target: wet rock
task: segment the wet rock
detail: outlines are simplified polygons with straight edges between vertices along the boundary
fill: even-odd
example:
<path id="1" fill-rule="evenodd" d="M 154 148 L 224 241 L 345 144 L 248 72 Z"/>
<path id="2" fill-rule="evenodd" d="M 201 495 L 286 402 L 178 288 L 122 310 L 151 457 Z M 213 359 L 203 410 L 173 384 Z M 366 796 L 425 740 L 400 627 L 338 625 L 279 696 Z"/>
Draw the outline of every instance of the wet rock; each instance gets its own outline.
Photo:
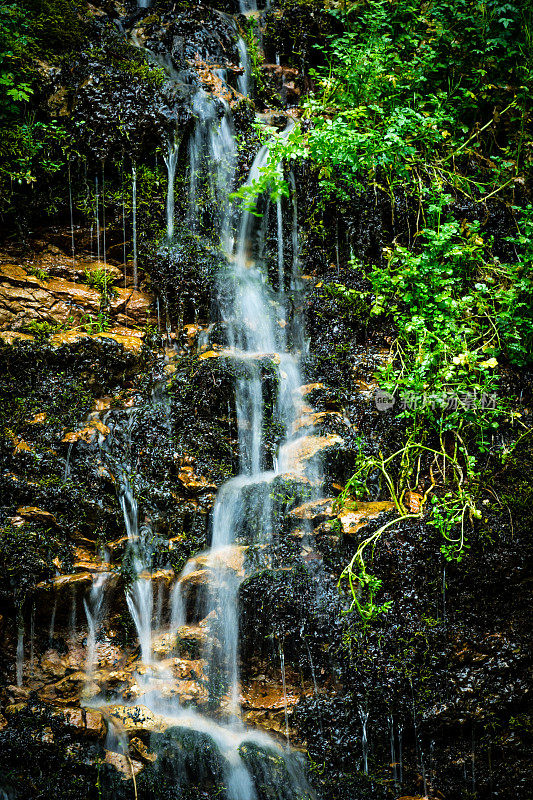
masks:
<path id="1" fill-rule="evenodd" d="M 27 506 L 17 508 L 17 514 L 21 517 L 29 521 L 39 522 L 40 523 L 49 526 L 56 526 L 56 520 L 54 515 L 47 511 L 37 507 Z"/>
<path id="2" fill-rule="evenodd" d="M 11 346 L 20 342 L 25 342 L 34 341 L 34 337 L 28 334 L 23 333 L 19 331 L 0 331 L 0 340 L 3 344 Z"/>
<path id="3" fill-rule="evenodd" d="M 143 764 L 139 761 L 133 759 L 129 756 L 123 755 L 113 751 L 105 750 L 105 763 L 106 763 L 112 766 L 123 776 L 122 780 L 131 780 L 141 772 L 143 768 Z"/>
<path id="4" fill-rule="evenodd" d="M 130 752 L 133 756 L 142 762 L 149 763 L 153 763 L 157 758 L 157 754 L 149 751 L 145 744 L 138 737 L 134 737 L 129 741 Z"/>
<path id="5" fill-rule="evenodd" d="M 88 709 L 76 707 L 72 708 L 61 708 L 61 713 L 64 715 L 67 726 L 72 727 L 84 734 L 93 738 L 99 738 L 103 736 L 105 732 L 105 728 L 102 715 L 97 709 Z"/>
<path id="6" fill-rule="evenodd" d="M 333 510 L 334 498 L 325 498 L 315 501 L 310 501 L 296 508 L 289 512 L 290 517 L 300 520 L 306 520 L 318 523 L 336 516 Z"/>
<path id="7" fill-rule="evenodd" d="M 292 432 L 296 433 L 303 428 L 312 428 L 328 422 L 346 424 L 342 414 L 336 411 L 325 411 L 317 412 L 310 410 L 304 409 L 302 413 L 298 416 L 293 424 Z"/>
<path id="8" fill-rule="evenodd" d="M 76 431 L 67 432 L 62 438 L 62 442 L 69 443 L 74 443 L 80 441 L 90 444 L 97 439 L 99 434 L 100 435 L 105 438 L 111 430 L 99 420 L 91 420 L 87 425 Z"/>
<path id="9" fill-rule="evenodd" d="M 88 572 L 83 573 L 64 575 L 40 583 L 35 586 L 37 592 L 47 592 L 60 593 L 66 589 L 76 588 L 84 589 L 91 585 L 93 580 L 92 574 Z"/>
<path id="10" fill-rule="evenodd" d="M 76 671 L 62 678 L 54 684 L 45 687 L 41 690 L 40 695 L 42 699 L 55 700 L 67 700 L 76 702 L 80 696 L 82 689 L 87 681 L 87 676 L 85 672 L 80 671 Z"/>
<path id="11" fill-rule="evenodd" d="M 338 515 L 344 535 L 354 536 L 358 531 L 372 520 L 379 518 L 382 514 L 386 513 L 394 509 L 394 504 L 388 501 L 366 502 L 359 501 L 351 503 L 346 503 Z"/>
<path id="12" fill-rule="evenodd" d="M 206 478 L 196 474 L 194 466 L 190 459 L 185 457 L 181 459 L 181 463 L 178 475 L 180 481 L 184 488 L 193 493 L 198 493 L 215 489 L 218 487 L 214 484 L 209 482 Z"/>
<path id="13" fill-rule="evenodd" d="M 21 266 L 2 264 L 0 268 L 0 326 L 5 329 L 10 328 L 19 328 L 33 321 L 61 324 L 65 324 L 70 320 L 80 322 L 83 315 L 89 313 L 96 315 L 100 307 L 100 293 L 89 287 L 59 278 L 43 280 L 29 274 Z"/>
<path id="14" fill-rule="evenodd" d="M 289 472 L 304 473 L 311 465 L 311 463 L 316 456 L 341 444 L 343 440 L 341 437 L 335 434 L 321 436 L 309 435 L 295 440 L 283 448 L 282 457 L 285 469 Z"/>
<path id="15" fill-rule="evenodd" d="M 128 734 L 146 732 L 160 732 L 166 729 L 169 725 L 165 718 L 152 712 L 148 707 L 141 705 L 124 706 L 118 705 L 110 705 L 101 710 L 107 723 L 117 726 L 118 730 L 126 732 Z"/>
<path id="16" fill-rule="evenodd" d="M 45 675 L 55 678 L 63 678 L 67 672 L 68 666 L 68 660 L 60 655 L 54 650 L 47 650 L 40 659 L 40 666 Z"/>

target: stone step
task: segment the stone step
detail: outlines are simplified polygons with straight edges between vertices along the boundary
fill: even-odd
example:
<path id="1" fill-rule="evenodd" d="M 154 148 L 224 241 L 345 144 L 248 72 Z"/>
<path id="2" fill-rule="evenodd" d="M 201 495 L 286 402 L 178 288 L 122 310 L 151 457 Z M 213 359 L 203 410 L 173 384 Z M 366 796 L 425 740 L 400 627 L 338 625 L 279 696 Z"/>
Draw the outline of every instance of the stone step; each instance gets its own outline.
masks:
<path id="1" fill-rule="evenodd" d="M 310 435 L 304 436 L 290 442 L 282 447 L 280 453 L 280 460 L 285 471 L 305 474 L 313 459 L 319 455 L 343 443 L 343 438 L 336 434 L 330 434 L 326 435 Z"/>

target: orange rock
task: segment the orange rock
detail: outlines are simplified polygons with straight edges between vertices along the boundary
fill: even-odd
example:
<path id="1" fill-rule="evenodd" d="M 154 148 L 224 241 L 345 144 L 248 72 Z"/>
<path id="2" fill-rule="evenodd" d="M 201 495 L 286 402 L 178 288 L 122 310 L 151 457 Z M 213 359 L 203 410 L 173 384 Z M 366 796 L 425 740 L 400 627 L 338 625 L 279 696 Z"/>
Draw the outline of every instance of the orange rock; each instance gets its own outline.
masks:
<path id="1" fill-rule="evenodd" d="M 15 342 L 22 341 L 34 341 L 34 337 L 28 334 L 23 333 L 18 331 L 2 331 L 0 334 L 0 341 L 4 344 L 12 346 Z"/>
<path id="2" fill-rule="evenodd" d="M 74 443 L 81 440 L 89 444 L 95 440 L 98 433 L 105 437 L 109 434 L 110 429 L 106 426 L 98 419 L 94 419 L 82 428 L 76 431 L 68 432 L 62 437 L 62 442 L 69 443 Z"/>
<path id="3" fill-rule="evenodd" d="M 329 419 L 339 422 L 343 422 L 343 418 L 342 414 L 336 411 L 310 412 L 304 411 L 295 421 L 292 426 L 293 434 L 302 428 L 309 427 L 313 427 L 322 423 Z"/>
<path id="4" fill-rule="evenodd" d="M 342 438 L 334 433 L 322 436 L 310 435 L 302 437 L 291 442 L 283 447 L 281 457 L 286 466 L 286 471 L 300 473 L 305 472 L 305 470 L 311 460 L 320 453 L 342 443 Z"/>
<path id="5" fill-rule="evenodd" d="M 27 420 L 27 423 L 31 425 L 38 425 L 42 424 L 46 421 L 47 417 L 47 413 L 36 413 L 32 418 Z"/>
<path id="6" fill-rule="evenodd" d="M 210 490 L 217 489 L 217 486 L 211 483 L 204 477 L 196 474 L 192 465 L 187 465 L 184 458 L 178 474 L 178 478 L 185 489 L 194 493 Z"/>
<path id="7" fill-rule="evenodd" d="M 370 521 L 376 519 L 382 514 L 394 509 L 394 505 L 391 501 L 361 502 L 356 502 L 346 503 L 338 515 L 338 517 L 345 535 L 353 535 Z"/>
<path id="8" fill-rule="evenodd" d="M 88 709 L 76 707 L 61 708 L 61 712 L 65 717 L 66 722 L 68 726 L 73 727 L 81 731 L 87 735 L 95 738 L 99 738 L 104 735 L 105 729 L 102 714 L 95 709 Z"/>
<path id="9" fill-rule="evenodd" d="M 157 758 L 157 753 L 151 753 L 141 739 L 135 737 L 130 740 L 129 744 L 131 753 L 136 756 L 142 761 L 149 762 L 154 762 Z"/>
<path id="10" fill-rule="evenodd" d="M 74 587 L 84 588 L 92 584 L 93 580 L 93 575 L 88 572 L 84 572 L 84 573 L 72 574 L 60 576 L 53 579 L 38 583 L 35 587 L 37 591 L 52 591 L 57 593 L 65 588 Z"/>
<path id="11" fill-rule="evenodd" d="M 33 448 L 24 440 L 13 435 L 12 433 L 8 432 L 8 436 L 14 446 L 14 451 L 17 455 L 23 452 L 34 452 Z"/>
<path id="12" fill-rule="evenodd" d="M 130 780 L 139 774 L 143 768 L 143 764 L 136 760 L 134 760 L 127 756 L 106 749 L 105 762 L 113 767 L 123 776 L 122 780 Z"/>
<path id="13" fill-rule="evenodd" d="M 41 522 L 50 525 L 56 525 L 56 518 L 49 512 L 40 508 L 28 506 L 26 507 L 19 507 L 17 510 L 18 515 L 28 520 Z"/>
<path id="14" fill-rule="evenodd" d="M 110 409 L 113 402 L 113 398 L 109 396 L 104 396 L 106 397 L 99 398 L 94 401 L 93 409 L 97 412 L 101 412 L 106 411 Z"/>
<path id="15" fill-rule="evenodd" d="M 289 512 L 289 516 L 294 517 L 297 519 L 303 519 L 313 521 L 320 521 L 335 516 L 333 509 L 334 498 L 326 498 L 307 502 Z"/>
<path id="16" fill-rule="evenodd" d="M 92 337 L 86 332 L 75 329 L 71 329 L 69 330 L 61 331 L 53 335 L 50 339 L 50 343 L 55 349 L 66 345 L 78 344 L 85 340 L 88 340 Z"/>
<path id="17" fill-rule="evenodd" d="M 140 353 L 142 346 L 142 338 L 132 333 L 126 335 L 112 332 L 114 330 L 108 330 L 110 331 L 98 333 L 92 335 L 92 339 L 112 339 L 124 348 L 125 351 L 134 355 L 138 355 Z"/>
<path id="18" fill-rule="evenodd" d="M 408 491 L 405 495 L 404 500 L 406 507 L 413 513 L 420 513 L 421 509 L 422 509 L 423 495 L 419 493 Z"/>
<path id="19" fill-rule="evenodd" d="M 318 382 L 316 383 L 312 383 L 301 386 L 296 390 L 301 396 L 305 396 L 309 394 L 316 389 L 322 389 L 326 388 L 324 384 Z"/>

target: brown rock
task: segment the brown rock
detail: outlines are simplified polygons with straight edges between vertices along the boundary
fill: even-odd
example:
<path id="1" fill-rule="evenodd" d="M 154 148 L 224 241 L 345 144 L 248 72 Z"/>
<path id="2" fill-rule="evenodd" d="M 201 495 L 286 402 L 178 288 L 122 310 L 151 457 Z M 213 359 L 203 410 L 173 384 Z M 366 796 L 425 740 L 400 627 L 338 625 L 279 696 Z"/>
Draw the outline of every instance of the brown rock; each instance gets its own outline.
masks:
<path id="1" fill-rule="evenodd" d="M 100 434 L 105 437 L 111 430 L 98 419 L 90 421 L 87 425 L 76 431 L 68 432 L 62 437 L 62 442 L 69 443 L 74 443 L 81 440 L 89 444 L 93 442 L 97 437 Z"/>
<path id="2" fill-rule="evenodd" d="M 115 333 L 113 329 L 109 330 L 110 331 L 93 334 L 91 338 L 96 339 L 111 339 L 113 340 L 123 347 L 126 352 L 136 356 L 140 353 L 142 346 L 142 338 L 138 336 L 135 332 L 131 332 L 128 336 L 120 333 Z"/>
<path id="3" fill-rule="evenodd" d="M 300 386 L 296 391 L 303 397 L 309 394 L 316 389 L 323 389 L 327 387 L 322 383 L 311 383 L 304 385 Z"/>
<path id="4" fill-rule="evenodd" d="M 33 320 L 61 324 L 65 324 L 71 316 L 75 321 L 79 321 L 84 313 L 98 314 L 100 303 L 100 294 L 92 288 L 60 278 L 41 280 L 27 272 L 19 266 L 3 264 L 0 268 L 0 324 L 1 328 L 19 327 Z"/>
<path id="5" fill-rule="evenodd" d="M 127 756 L 106 749 L 105 762 L 109 764 L 122 774 L 124 780 L 129 780 L 138 775 L 143 768 L 143 764 L 136 760 L 134 760 Z"/>
<path id="6" fill-rule="evenodd" d="M 111 407 L 113 402 L 113 398 L 109 396 L 106 396 L 101 398 L 95 399 L 93 407 L 94 411 L 100 413 L 109 410 Z"/>
<path id="7" fill-rule="evenodd" d="M 295 433 L 302 428 L 313 427 L 322 423 L 328 420 L 332 420 L 343 423 L 343 417 L 341 413 L 336 411 L 329 411 L 315 412 L 305 409 L 303 414 L 301 413 L 294 422 L 292 427 L 293 433 Z"/>
<path id="8" fill-rule="evenodd" d="M 7 717 L 15 715 L 26 708 L 27 704 L 26 702 L 18 702 L 16 703 L 11 703 L 5 707 L 4 712 Z"/>
<path id="9" fill-rule="evenodd" d="M 359 529 L 365 526 L 368 522 L 377 518 L 382 514 L 394 509 L 394 504 L 389 501 L 367 502 L 358 502 L 346 503 L 341 511 L 338 515 L 343 531 L 345 535 L 355 535 Z"/>
<path id="10" fill-rule="evenodd" d="M 342 438 L 334 433 L 322 436 L 312 435 L 304 436 L 291 442 L 283 448 L 282 458 L 287 462 L 287 472 L 304 473 L 310 462 L 317 455 L 333 447 L 342 443 Z"/>
<path id="11" fill-rule="evenodd" d="M 54 650 L 47 650 L 40 659 L 40 664 L 41 668 L 46 675 L 56 678 L 63 678 L 66 674 L 68 662 L 64 659 Z"/>
<path id="12" fill-rule="evenodd" d="M 146 746 L 141 739 L 135 737 L 131 739 L 129 744 L 131 753 L 136 756 L 142 761 L 150 763 L 150 762 L 154 762 L 157 758 L 157 754 L 149 752 Z"/>
<path id="13" fill-rule="evenodd" d="M 415 492 L 408 491 L 405 495 L 404 500 L 405 506 L 413 513 L 420 513 L 422 509 L 423 499 L 424 499 L 422 494 Z"/>
<path id="14" fill-rule="evenodd" d="M 217 486 L 211 483 L 205 478 L 196 474 L 192 465 L 188 465 L 185 463 L 185 459 L 182 459 L 182 464 L 179 472 L 178 477 L 184 488 L 193 493 L 211 490 L 217 488 Z"/>
<path id="15" fill-rule="evenodd" d="M 37 507 L 26 506 L 28 507 L 19 507 L 17 510 L 17 514 L 21 517 L 30 521 L 36 521 L 51 526 L 56 526 L 56 519 L 51 513 Z"/>
<path id="16" fill-rule="evenodd" d="M 34 337 L 28 334 L 16 331 L 0 331 L 0 342 L 7 345 L 11 346 L 15 343 L 21 341 L 34 341 Z"/>
<path id="17" fill-rule="evenodd" d="M 27 420 L 27 423 L 31 425 L 39 425 L 43 424 L 46 420 L 48 415 L 46 414 L 48 413 L 36 413 L 32 418 Z"/>
<path id="18" fill-rule="evenodd" d="M 88 572 L 84 572 L 85 573 L 72 574 L 60 576 L 53 579 L 41 582 L 36 585 L 36 591 L 51 591 L 55 593 L 58 593 L 66 588 L 75 587 L 85 588 L 93 583 L 93 575 Z"/>
<path id="19" fill-rule="evenodd" d="M 97 709 L 88 709 L 77 707 L 62 708 L 61 713 L 65 716 L 66 724 L 81 731 L 87 735 L 94 738 L 99 738 L 105 734 L 105 727 L 102 715 Z"/>
<path id="20" fill-rule="evenodd" d="M 52 685 L 46 686 L 41 695 L 44 698 L 71 699 L 75 701 L 78 699 L 81 690 L 86 682 L 86 674 L 81 671 L 76 671 L 64 677 Z"/>
<path id="21" fill-rule="evenodd" d="M 301 520 L 308 520 L 317 523 L 335 516 L 333 509 L 334 498 L 319 499 L 321 500 L 307 502 L 289 512 L 289 516 Z"/>
<path id="22" fill-rule="evenodd" d="M 126 325 L 133 323 L 140 326 L 144 326 L 149 319 L 152 302 L 152 298 L 148 295 L 142 292 L 131 289 L 116 289 L 116 296 L 111 298 L 110 307 L 112 312 L 117 318 L 120 324 Z"/>

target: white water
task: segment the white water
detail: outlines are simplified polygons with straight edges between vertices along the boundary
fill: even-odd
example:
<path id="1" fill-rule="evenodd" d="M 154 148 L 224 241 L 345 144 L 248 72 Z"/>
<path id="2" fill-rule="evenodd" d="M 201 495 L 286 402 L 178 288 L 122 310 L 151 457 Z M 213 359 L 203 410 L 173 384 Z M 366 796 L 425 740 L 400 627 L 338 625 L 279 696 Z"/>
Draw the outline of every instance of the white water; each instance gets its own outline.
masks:
<path id="1" fill-rule="evenodd" d="M 105 584 L 109 576 L 109 573 L 101 573 L 93 579 L 93 583 L 90 591 L 88 600 L 84 597 L 83 602 L 87 620 L 88 632 L 86 650 L 86 663 L 85 670 L 87 678 L 87 683 L 91 679 L 94 670 L 97 640 L 102 618 L 102 614 L 105 595 Z"/>
<path id="2" fill-rule="evenodd" d="M 185 223 L 191 233 L 200 234 L 206 222 L 198 208 L 208 206 L 209 225 L 216 230 L 228 264 L 218 283 L 219 312 L 225 327 L 228 345 L 239 366 L 235 387 L 239 446 L 240 474 L 220 487 L 212 513 L 212 543 L 209 551 L 188 561 L 170 596 L 170 633 L 175 635 L 183 626 L 204 624 L 203 656 L 210 691 L 220 684 L 224 687 L 220 710 L 226 719 L 223 724 L 180 704 L 177 699 L 161 695 L 154 677 L 158 664 L 153 642 L 158 621 L 165 618 L 161 593 L 155 611 L 151 569 L 150 530 L 140 527 L 133 463 L 123 464 L 113 471 L 128 538 L 133 576 L 125 600 L 136 629 L 142 664 L 151 668 L 142 672 L 140 701 L 180 725 L 208 735 L 224 759 L 224 779 L 228 800 L 257 800 L 253 779 L 240 754 L 239 747 L 250 741 L 282 758 L 287 771 L 283 784 L 272 777 L 272 800 L 311 796 L 297 758 L 288 747 L 285 751 L 267 735 L 245 729 L 240 718 L 239 641 L 238 592 L 246 573 L 246 549 L 252 545 L 262 546 L 271 540 L 273 530 L 271 484 L 289 462 L 283 455 L 294 443 L 295 423 L 301 411 L 299 353 L 289 351 L 284 286 L 296 284 L 298 267 L 296 201 L 292 204 L 293 262 L 289 281 L 285 273 L 282 202 L 277 200 L 274 254 L 276 292 L 270 284 L 268 270 L 269 215 L 260 220 L 250 210 L 239 211 L 230 204 L 236 164 L 236 146 L 231 110 L 199 89 L 192 101 L 196 124 L 189 141 L 189 188 Z M 274 416 L 283 431 L 274 470 L 268 468 L 271 457 L 265 448 L 263 378 L 265 357 L 270 361 L 278 379 Z M 87 640 L 87 673 L 92 673 L 105 590 L 105 579 L 96 579 L 85 607 L 89 632 Z M 174 185 L 178 147 L 169 143 L 166 160 L 168 178 L 166 205 L 167 241 L 171 247 L 175 232 Z M 115 436 L 127 439 L 127 452 L 131 452 L 131 426 L 136 412 L 132 410 L 126 422 L 106 420 L 111 429 L 109 450 Z M 132 168 L 134 286 L 137 286 L 136 169 Z M 267 162 L 268 148 L 263 146 L 256 155 L 246 183 L 251 186 Z M 285 733 L 289 740 L 285 658 L 280 641 L 280 665 L 285 707 Z M 204 591 L 191 598 L 189 580 L 194 573 L 205 575 Z M 255 4 L 243 2 L 242 9 L 250 12 Z"/>
<path id="3" fill-rule="evenodd" d="M 75 276 L 75 248 L 74 229 L 73 206 L 70 163 L 69 161 L 68 170 L 69 200 L 70 219 L 71 241 L 71 247 L 72 263 L 73 273 Z"/>
<path id="4" fill-rule="evenodd" d="M 134 165 L 132 168 L 132 227 L 133 249 L 133 279 L 134 289 L 137 289 L 137 271 L 138 265 L 137 242 L 137 177 L 136 168 Z"/>
<path id="5" fill-rule="evenodd" d="M 239 37 L 237 43 L 237 47 L 240 59 L 240 66 L 243 72 L 238 77 L 238 88 L 241 93 L 246 96 L 250 93 L 251 87 L 252 75 L 251 60 L 245 43 L 241 36 Z"/>
<path id="6" fill-rule="evenodd" d="M 95 211 L 96 227 L 97 249 L 97 260 L 100 261 L 100 231 L 99 208 L 99 195 L 98 178 L 99 177 L 95 176 Z"/>
<path id="7" fill-rule="evenodd" d="M 178 159 L 179 145 L 179 141 L 175 140 L 168 143 L 167 154 L 163 157 L 167 168 L 167 189 L 166 212 L 167 234 L 167 240 L 170 244 L 174 236 L 175 218 L 175 196 L 174 187 L 176 168 Z"/>
<path id="8" fill-rule="evenodd" d="M 17 640 L 16 659 L 16 678 L 17 686 L 22 686 L 23 680 L 24 649 L 24 627 L 19 627 L 18 632 Z"/>

